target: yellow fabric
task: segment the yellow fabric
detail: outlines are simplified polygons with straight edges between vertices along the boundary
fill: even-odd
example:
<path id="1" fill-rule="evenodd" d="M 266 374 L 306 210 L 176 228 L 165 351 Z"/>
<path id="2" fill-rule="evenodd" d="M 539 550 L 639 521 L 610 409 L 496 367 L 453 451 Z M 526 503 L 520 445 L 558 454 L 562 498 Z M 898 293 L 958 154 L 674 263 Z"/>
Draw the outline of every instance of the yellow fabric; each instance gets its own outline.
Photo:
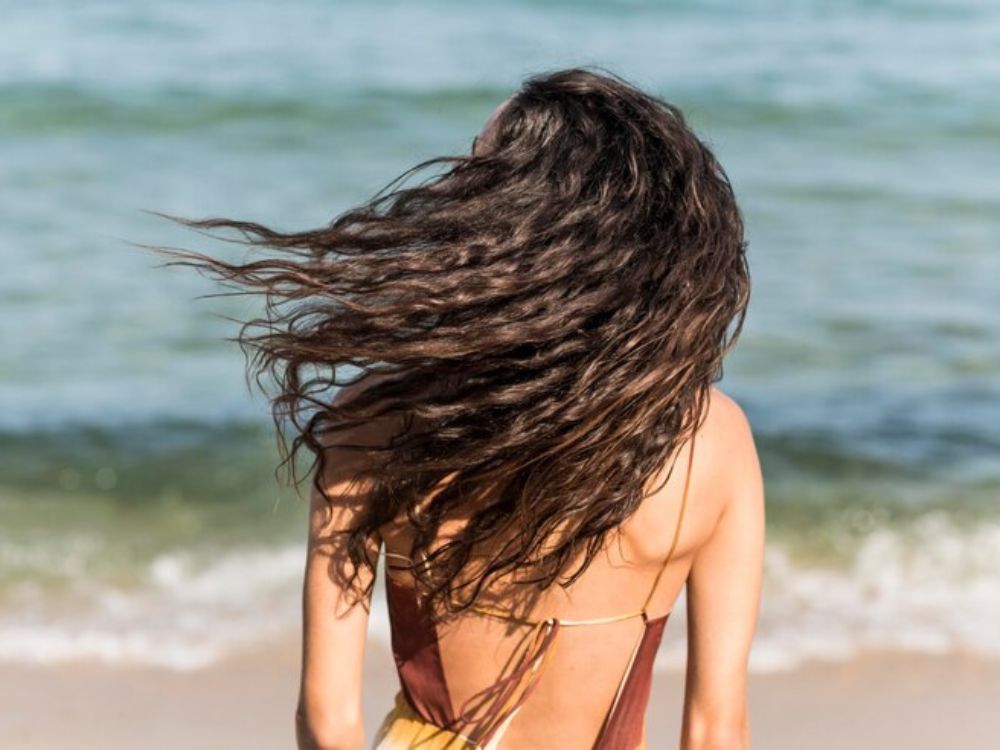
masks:
<path id="1" fill-rule="evenodd" d="M 402 693 L 398 692 L 395 697 L 395 705 L 384 720 L 376 735 L 373 750 L 477 750 L 477 745 L 467 738 L 423 720 L 411 708 Z"/>
<path id="2" fill-rule="evenodd" d="M 425 721 L 412 710 L 402 693 L 398 692 L 395 697 L 395 705 L 385 718 L 375 737 L 373 750 L 486 750 L 481 746 L 465 737 Z M 633 750 L 647 750 L 647 745 L 645 739 Z"/>

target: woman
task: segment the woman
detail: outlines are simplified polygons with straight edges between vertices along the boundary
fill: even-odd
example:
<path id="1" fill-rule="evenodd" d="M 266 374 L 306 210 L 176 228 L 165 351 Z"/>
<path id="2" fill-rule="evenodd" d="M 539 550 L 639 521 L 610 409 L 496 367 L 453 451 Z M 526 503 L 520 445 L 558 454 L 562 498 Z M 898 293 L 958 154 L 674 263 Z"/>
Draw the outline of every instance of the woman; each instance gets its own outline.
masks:
<path id="1" fill-rule="evenodd" d="M 376 563 L 382 552 L 400 692 L 373 740 L 377 748 L 645 748 L 645 716 L 655 652 L 674 601 L 687 586 L 688 658 L 681 745 L 686 750 L 747 748 L 746 663 L 757 614 L 763 551 L 763 488 L 748 420 L 736 403 L 713 386 L 744 321 L 749 289 L 742 220 L 728 180 L 708 148 L 691 132 L 679 110 L 610 74 L 576 69 L 531 78 L 490 116 L 469 154 L 429 160 L 433 173 L 418 184 L 394 184 L 367 204 L 314 231 L 284 234 L 250 223 L 214 219 L 187 223 L 202 228 L 234 228 L 272 254 L 238 265 L 183 251 L 178 259 L 266 297 L 268 314 L 240 331 L 256 374 L 275 377 L 274 414 L 282 437 L 290 424 L 294 434 L 285 464 L 304 446 L 314 458 L 304 599 L 303 663 L 297 730 L 300 748 L 363 748 L 361 667 Z M 345 380 L 346 367 L 362 369 L 360 376 Z"/>

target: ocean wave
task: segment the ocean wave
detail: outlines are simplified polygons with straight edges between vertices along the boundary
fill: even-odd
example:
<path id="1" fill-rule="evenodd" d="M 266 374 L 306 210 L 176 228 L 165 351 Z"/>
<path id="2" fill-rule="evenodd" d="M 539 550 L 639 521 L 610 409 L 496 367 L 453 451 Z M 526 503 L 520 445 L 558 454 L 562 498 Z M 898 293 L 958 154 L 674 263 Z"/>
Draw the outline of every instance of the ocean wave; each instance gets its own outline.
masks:
<path id="1" fill-rule="evenodd" d="M 901 528 L 882 526 L 868 534 L 847 563 L 839 566 L 808 561 L 779 541 L 768 543 L 763 601 L 750 663 L 752 671 L 762 673 L 791 669 L 808 660 L 845 660 L 870 650 L 936 654 L 962 653 L 1000 659 L 1000 521 L 969 528 L 957 524 L 946 514 L 932 511 Z M 25 582 L 6 592 L 0 612 L 0 661 L 40 664 L 87 660 L 113 665 L 139 664 L 175 670 L 196 670 L 210 665 L 232 653 L 294 635 L 300 621 L 299 601 L 305 546 L 286 543 L 280 546 L 236 549 L 214 558 L 187 552 L 166 553 L 151 560 L 141 585 L 128 588 L 81 577 L 73 590 L 56 592 Z M 657 667 L 668 672 L 683 667 L 685 607 L 683 596 L 673 611 Z M 382 586 L 378 585 L 373 603 L 369 636 L 384 647 L 390 636 Z"/>
<path id="2" fill-rule="evenodd" d="M 6 593 L 4 609 L 0 616 L 0 660 L 19 663 L 46 664 L 80 660 L 89 660 L 114 665 L 136 664 L 185 671 L 204 667 L 233 652 L 252 647 L 292 632 L 300 615 L 295 599 L 296 587 L 303 570 L 304 551 L 297 546 L 232 551 L 206 563 L 187 553 L 168 553 L 153 559 L 140 586 L 126 588 L 107 582 L 90 581 L 81 575 L 74 590 L 50 591 L 26 581 Z"/>
<path id="3" fill-rule="evenodd" d="M 1000 659 L 1000 550 L 1000 522 L 983 523 L 971 529 L 958 526 L 945 513 L 926 513 L 902 529 L 879 528 L 868 535 L 845 566 L 802 563 L 782 545 L 768 545 L 762 609 L 750 661 L 753 672 L 787 671 L 809 660 L 844 661 L 870 650 L 930 654 L 966 654 Z M 675 668 L 684 663 L 683 644 L 675 631 L 665 638 L 663 667 Z"/>

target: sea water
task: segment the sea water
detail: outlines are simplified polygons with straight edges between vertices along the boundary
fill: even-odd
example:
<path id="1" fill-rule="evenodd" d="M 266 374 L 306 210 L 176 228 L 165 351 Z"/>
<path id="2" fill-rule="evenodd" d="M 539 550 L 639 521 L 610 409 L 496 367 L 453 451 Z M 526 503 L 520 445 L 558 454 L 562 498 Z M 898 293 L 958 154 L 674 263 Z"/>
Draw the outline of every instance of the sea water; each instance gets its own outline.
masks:
<path id="1" fill-rule="evenodd" d="M 769 534 L 764 602 L 752 662 L 755 669 L 782 668 L 812 657 L 839 659 L 873 648 L 1000 656 L 1000 6 L 992 2 L 651 2 L 283 2 L 91 0 L 19 3 L 0 1 L 0 598 L 0 661 L 41 662 L 84 659 L 191 669 L 296 629 L 305 537 L 304 503 L 272 476 L 277 457 L 265 399 L 247 391 L 232 321 L 257 312 L 253 299 L 196 298 L 220 289 L 192 272 L 154 267 L 160 261 L 129 243 L 174 244 L 235 257 L 239 253 L 142 212 L 147 209 L 189 216 L 226 215 L 295 230 L 322 225 L 424 157 L 463 152 L 492 109 L 530 73 L 578 64 L 606 66 L 678 105 L 726 166 L 746 216 L 753 291 L 746 327 L 719 386 L 743 405 L 754 427 L 767 482 Z M 665 640 L 669 665 L 680 660 L 679 622 Z M 373 635 L 385 637 L 385 619 L 378 608 Z"/>

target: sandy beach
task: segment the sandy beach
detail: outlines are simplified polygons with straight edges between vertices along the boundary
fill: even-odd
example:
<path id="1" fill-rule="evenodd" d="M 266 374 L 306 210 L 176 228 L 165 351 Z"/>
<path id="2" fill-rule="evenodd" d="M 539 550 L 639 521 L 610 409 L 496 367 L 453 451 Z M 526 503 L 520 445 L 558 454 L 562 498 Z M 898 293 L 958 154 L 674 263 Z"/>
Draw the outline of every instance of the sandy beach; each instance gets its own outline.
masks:
<path id="1" fill-rule="evenodd" d="M 183 747 L 193 750 L 228 748 L 294 748 L 293 716 L 298 674 L 298 640 L 291 640 L 251 653 L 237 655 L 208 668 L 188 673 L 145 668 L 115 668 L 84 663 L 46 667 L 13 667 L 6 664 L 0 674 L 0 746 L 6 750 L 154 750 Z M 991 750 L 1000 735 L 1000 663 L 953 656 L 942 657 L 873 654 L 836 664 L 813 663 L 791 672 L 752 676 L 750 695 L 753 747 L 765 750 L 878 748 Z M 675 671 L 658 674 L 649 714 L 650 748 L 677 748 L 683 676 Z M 396 684 L 389 653 L 377 643 L 370 648 L 366 680 L 365 716 L 369 741 L 391 699 Z"/>

